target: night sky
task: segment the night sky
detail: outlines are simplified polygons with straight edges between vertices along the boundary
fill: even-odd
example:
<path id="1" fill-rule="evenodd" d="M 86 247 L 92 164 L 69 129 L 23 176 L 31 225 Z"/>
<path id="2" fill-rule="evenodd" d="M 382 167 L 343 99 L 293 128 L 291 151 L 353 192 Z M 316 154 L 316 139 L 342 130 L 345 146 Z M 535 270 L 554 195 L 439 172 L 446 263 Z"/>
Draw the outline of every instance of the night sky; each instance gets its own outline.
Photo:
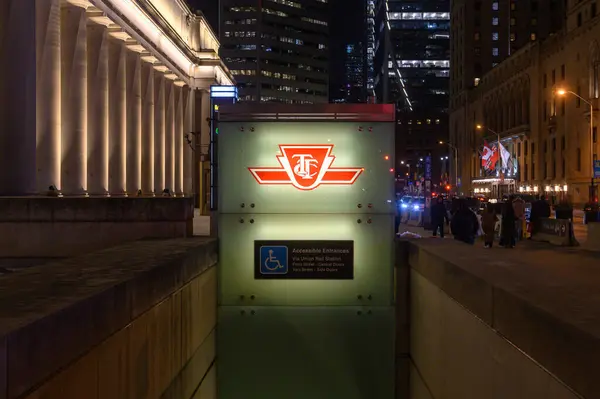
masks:
<path id="1" fill-rule="evenodd" d="M 344 83 L 344 72 L 345 48 L 347 44 L 360 41 L 364 41 L 365 31 L 365 16 L 364 12 L 365 4 L 365 0 L 330 0 L 330 53 L 331 57 L 330 72 L 330 93 L 332 93 Z M 218 28 L 218 0 L 186 0 L 193 10 L 198 9 L 202 11 L 216 32 Z"/>
<path id="2" fill-rule="evenodd" d="M 218 26 L 218 0 L 186 0 L 192 10 L 201 10 L 208 20 L 213 27 L 213 31 L 217 32 Z"/>

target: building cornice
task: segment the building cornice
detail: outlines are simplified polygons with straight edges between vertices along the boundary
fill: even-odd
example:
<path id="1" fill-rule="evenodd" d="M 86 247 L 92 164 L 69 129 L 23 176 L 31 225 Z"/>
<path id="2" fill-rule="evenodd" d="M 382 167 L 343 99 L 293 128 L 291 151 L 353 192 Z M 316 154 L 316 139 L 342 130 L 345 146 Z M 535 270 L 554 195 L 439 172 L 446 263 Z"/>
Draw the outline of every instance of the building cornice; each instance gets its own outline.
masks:
<path id="1" fill-rule="evenodd" d="M 160 14 L 147 0 L 92 0 L 93 4 L 124 29 L 143 46 L 191 87 L 196 87 L 195 80 L 200 79 L 213 78 L 220 84 L 233 84 L 234 80 L 230 72 L 220 59 L 215 51 L 195 52 Z M 207 24 L 200 24 L 200 29 L 210 29 Z M 213 38 L 215 33 L 210 32 Z"/>

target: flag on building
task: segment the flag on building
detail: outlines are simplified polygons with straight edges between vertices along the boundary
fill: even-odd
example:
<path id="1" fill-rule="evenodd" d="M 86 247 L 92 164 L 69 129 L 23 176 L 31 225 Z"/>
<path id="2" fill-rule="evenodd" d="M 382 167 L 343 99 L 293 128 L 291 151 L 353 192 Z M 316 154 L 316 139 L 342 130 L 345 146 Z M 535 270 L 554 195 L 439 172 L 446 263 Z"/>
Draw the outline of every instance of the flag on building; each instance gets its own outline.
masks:
<path id="1" fill-rule="evenodd" d="M 502 158 L 502 165 L 505 170 L 508 166 L 509 161 L 511 156 L 509 151 L 500 143 L 499 142 L 501 156 Z"/>
<path id="2" fill-rule="evenodd" d="M 499 157 L 498 156 L 498 152 L 496 147 L 490 147 L 486 140 L 484 142 L 483 149 L 481 155 L 482 158 L 481 165 L 484 169 L 489 170 L 494 170 L 498 161 Z"/>

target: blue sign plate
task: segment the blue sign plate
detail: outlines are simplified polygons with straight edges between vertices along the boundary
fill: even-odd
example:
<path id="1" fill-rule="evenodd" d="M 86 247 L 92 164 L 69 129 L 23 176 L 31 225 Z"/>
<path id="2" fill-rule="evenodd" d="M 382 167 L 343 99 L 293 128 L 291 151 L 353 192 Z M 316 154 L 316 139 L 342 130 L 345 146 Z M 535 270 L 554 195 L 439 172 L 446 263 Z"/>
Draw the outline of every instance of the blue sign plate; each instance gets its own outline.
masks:
<path id="1" fill-rule="evenodd" d="M 315 241 L 293 240 L 276 240 L 270 241 L 263 240 L 254 242 L 255 262 L 255 279 L 314 279 L 351 280 L 354 276 L 354 242 L 345 240 L 323 240 Z"/>

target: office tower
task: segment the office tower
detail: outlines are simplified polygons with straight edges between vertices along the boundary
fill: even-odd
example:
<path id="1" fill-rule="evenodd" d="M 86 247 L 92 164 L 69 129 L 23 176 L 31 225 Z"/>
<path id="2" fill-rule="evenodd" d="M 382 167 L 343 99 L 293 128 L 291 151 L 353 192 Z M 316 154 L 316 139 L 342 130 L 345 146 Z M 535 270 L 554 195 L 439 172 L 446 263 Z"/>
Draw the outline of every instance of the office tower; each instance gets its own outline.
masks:
<path id="1" fill-rule="evenodd" d="M 346 47 L 345 74 L 344 93 L 344 102 L 349 103 L 364 103 L 366 99 L 365 96 L 366 92 L 365 77 L 365 62 L 363 44 L 361 42 L 354 44 L 348 44 Z"/>
<path id="2" fill-rule="evenodd" d="M 405 163 L 396 165 L 399 177 L 403 178 L 408 173 L 402 166 L 406 164 L 417 165 L 426 155 L 432 155 L 433 161 L 432 177 L 435 183 L 440 181 L 441 164 L 439 159 L 448 155 L 448 148 L 440 145 L 439 140 L 447 140 L 448 132 L 448 115 L 450 52 L 450 0 L 423 0 L 419 1 L 393 0 L 377 0 L 375 7 L 375 27 L 377 33 L 375 47 L 375 73 L 374 84 L 378 102 L 395 102 L 397 106 L 396 160 Z M 411 180 L 423 176 L 424 168 L 411 169 L 409 176 Z"/>
<path id="3" fill-rule="evenodd" d="M 293 104 L 307 104 L 328 102 L 329 51 L 328 46 L 328 5 L 326 0 L 220 0 L 220 54 L 238 83 L 240 101 L 275 102 Z"/>

